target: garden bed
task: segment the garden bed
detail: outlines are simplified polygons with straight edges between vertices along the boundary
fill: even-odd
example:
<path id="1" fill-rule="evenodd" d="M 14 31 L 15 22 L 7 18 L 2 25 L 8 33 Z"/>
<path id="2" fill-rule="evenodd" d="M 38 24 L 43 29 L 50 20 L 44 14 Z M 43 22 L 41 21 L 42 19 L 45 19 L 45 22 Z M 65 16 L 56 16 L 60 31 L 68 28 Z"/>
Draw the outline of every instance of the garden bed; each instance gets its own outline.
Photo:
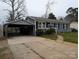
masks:
<path id="1" fill-rule="evenodd" d="M 49 34 L 47 35 L 43 35 L 40 37 L 48 38 L 46 39 L 56 40 L 57 39 L 57 35 L 55 34 Z"/>

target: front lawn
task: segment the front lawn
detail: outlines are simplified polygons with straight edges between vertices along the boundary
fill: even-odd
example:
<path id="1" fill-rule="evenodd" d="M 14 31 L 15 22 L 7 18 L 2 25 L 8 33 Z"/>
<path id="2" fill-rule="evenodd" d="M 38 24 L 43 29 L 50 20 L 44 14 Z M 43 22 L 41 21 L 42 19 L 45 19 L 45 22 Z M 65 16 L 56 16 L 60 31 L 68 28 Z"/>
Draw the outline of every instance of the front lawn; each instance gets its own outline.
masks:
<path id="1" fill-rule="evenodd" d="M 75 43 L 78 43 L 78 33 L 76 32 L 63 32 L 65 33 L 60 33 L 60 36 L 61 34 L 64 38 L 64 41 Z"/>

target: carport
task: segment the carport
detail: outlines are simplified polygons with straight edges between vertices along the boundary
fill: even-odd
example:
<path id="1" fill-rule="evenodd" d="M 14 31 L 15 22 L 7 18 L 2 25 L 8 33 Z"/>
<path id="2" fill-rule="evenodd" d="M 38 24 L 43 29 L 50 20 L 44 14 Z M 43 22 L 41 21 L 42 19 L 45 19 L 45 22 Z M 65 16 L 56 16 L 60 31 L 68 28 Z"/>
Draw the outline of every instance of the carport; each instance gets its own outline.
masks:
<path id="1" fill-rule="evenodd" d="M 3 27 L 4 36 L 8 37 L 13 36 L 20 36 L 31 35 L 29 36 L 34 35 L 35 35 L 35 26 L 32 24 L 24 20 L 18 20 L 20 21 L 15 21 L 7 23 L 3 26 L 4 28 Z"/>

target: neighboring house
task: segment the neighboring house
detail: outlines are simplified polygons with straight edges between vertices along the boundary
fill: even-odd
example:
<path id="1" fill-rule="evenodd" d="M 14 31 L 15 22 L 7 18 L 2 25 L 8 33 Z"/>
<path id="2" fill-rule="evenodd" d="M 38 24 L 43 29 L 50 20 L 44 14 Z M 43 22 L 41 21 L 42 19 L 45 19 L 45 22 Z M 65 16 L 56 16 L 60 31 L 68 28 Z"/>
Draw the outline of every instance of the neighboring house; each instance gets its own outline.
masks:
<path id="1" fill-rule="evenodd" d="M 2 28 L 0 26 L 1 30 L 3 30 L 2 34 L 3 32 L 3 36 L 13 35 L 17 34 L 15 35 L 36 35 L 36 30 L 39 29 L 45 29 L 46 30 L 51 28 L 56 29 L 57 29 L 58 32 L 69 32 L 70 30 L 70 26 L 69 22 L 60 21 L 60 20 L 49 19 L 38 17 L 32 17 L 30 16 L 28 17 L 24 20 L 18 20 L 5 23 Z"/>
<path id="2" fill-rule="evenodd" d="M 74 29 L 78 30 L 78 22 L 76 22 L 73 15 L 70 14 L 68 15 L 64 18 L 64 22 L 65 21 L 70 23 L 70 26 L 71 30 Z"/>
<path id="3" fill-rule="evenodd" d="M 70 27 L 71 29 L 75 29 L 78 30 L 78 22 L 71 22 Z"/>
<path id="4" fill-rule="evenodd" d="M 75 21 L 74 20 L 74 16 L 70 14 L 68 15 L 64 18 L 64 21 L 69 22 Z"/>

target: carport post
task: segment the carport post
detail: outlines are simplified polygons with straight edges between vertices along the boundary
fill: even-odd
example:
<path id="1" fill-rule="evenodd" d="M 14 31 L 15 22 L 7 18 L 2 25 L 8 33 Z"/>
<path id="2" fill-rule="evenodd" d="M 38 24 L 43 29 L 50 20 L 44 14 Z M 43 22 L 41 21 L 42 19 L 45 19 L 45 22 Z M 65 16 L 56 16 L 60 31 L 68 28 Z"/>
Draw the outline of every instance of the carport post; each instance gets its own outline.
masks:
<path id="1" fill-rule="evenodd" d="M 5 35 L 6 39 L 7 37 L 7 32 L 8 34 L 7 29 L 8 25 L 5 25 L 4 29 Z"/>
<path id="2" fill-rule="evenodd" d="M 33 28 L 33 35 L 36 36 L 36 30 L 34 25 Z"/>

